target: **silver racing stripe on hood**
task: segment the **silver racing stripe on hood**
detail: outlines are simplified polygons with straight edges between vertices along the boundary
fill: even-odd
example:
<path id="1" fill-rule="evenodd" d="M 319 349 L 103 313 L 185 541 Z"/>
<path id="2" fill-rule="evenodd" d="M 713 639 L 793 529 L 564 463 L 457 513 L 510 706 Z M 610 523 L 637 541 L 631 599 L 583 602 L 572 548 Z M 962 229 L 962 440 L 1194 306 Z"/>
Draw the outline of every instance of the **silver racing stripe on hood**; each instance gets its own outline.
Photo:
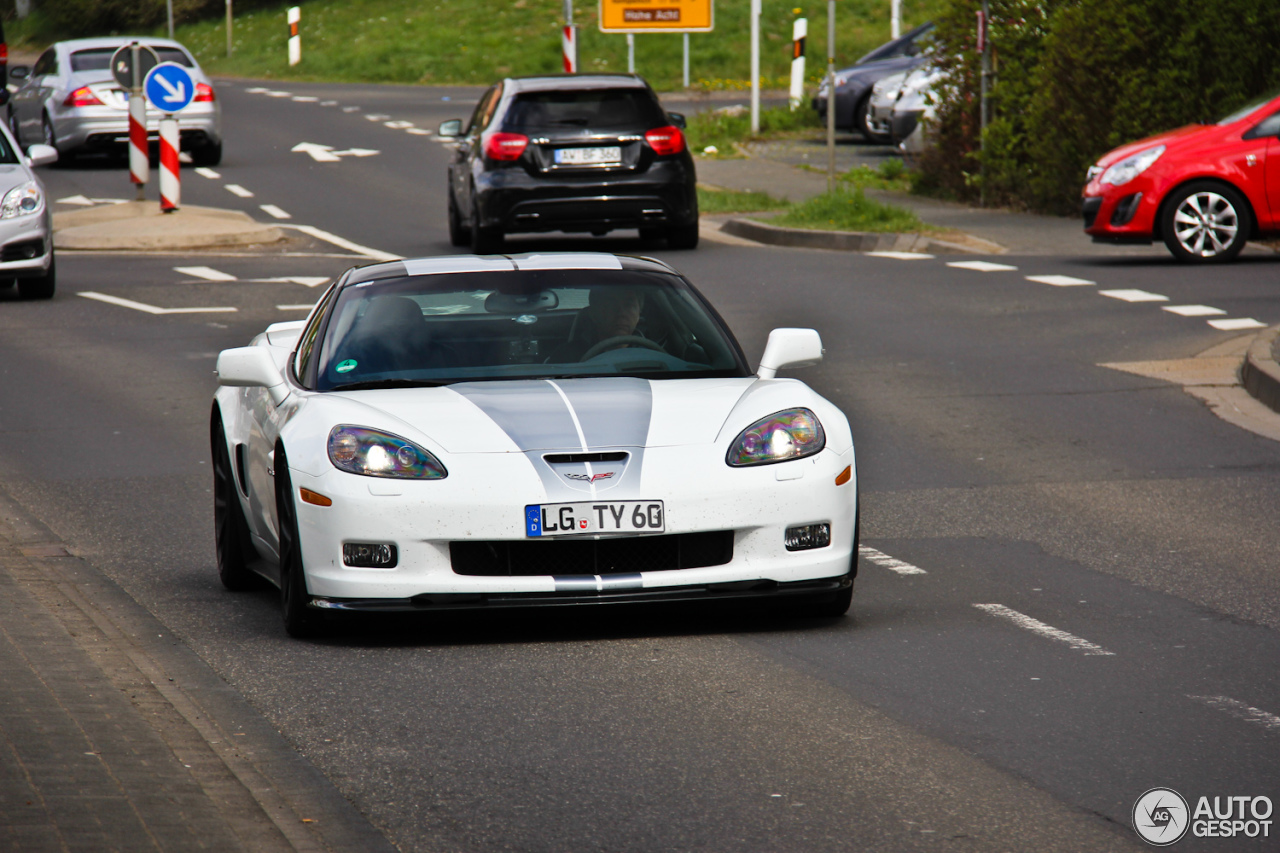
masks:
<path id="1" fill-rule="evenodd" d="M 556 471 L 542 457 L 544 453 L 598 452 L 624 448 L 629 455 L 624 465 L 583 462 L 582 473 L 588 475 L 621 469 L 621 477 L 607 484 L 610 500 L 643 499 L 638 493 L 646 439 L 652 414 L 652 392 L 648 380 L 629 377 L 587 379 L 461 383 L 449 387 L 467 399 L 503 430 L 529 460 L 546 488 L 548 502 L 566 502 L 596 499 L 597 487 L 593 482 L 585 492 L 565 479 L 563 465 Z"/>

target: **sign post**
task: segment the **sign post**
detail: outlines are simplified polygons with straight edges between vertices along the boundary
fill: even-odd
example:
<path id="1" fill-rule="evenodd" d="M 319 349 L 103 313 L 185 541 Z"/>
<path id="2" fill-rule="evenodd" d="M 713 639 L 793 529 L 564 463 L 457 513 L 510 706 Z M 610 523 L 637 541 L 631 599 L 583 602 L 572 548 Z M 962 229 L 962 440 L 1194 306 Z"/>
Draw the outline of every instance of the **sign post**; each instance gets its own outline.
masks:
<path id="1" fill-rule="evenodd" d="M 158 57 L 151 48 L 134 41 L 114 51 L 110 63 L 112 74 L 117 83 L 129 90 L 129 147 L 130 177 L 136 188 L 136 200 L 145 201 L 145 185 L 148 179 L 149 167 L 149 158 L 146 122 L 146 100 L 143 89 L 144 78 L 158 63 Z"/>
<path id="2" fill-rule="evenodd" d="M 289 26 L 288 49 L 288 65 L 293 66 L 299 64 L 301 58 L 300 35 L 300 7 L 295 6 L 288 9 L 287 14 L 287 22 Z"/>
<path id="3" fill-rule="evenodd" d="M 807 18 L 797 18 L 793 23 L 793 44 L 789 99 L 789 104 L 791 111 L 795 111 L 803 101 L 805 67 L 806 61 L 805 54 L 807 35 Z"/>
<path id="4" fill-rule="evenodd" d="M 835 183 L 835 124 L 836 102 L 835 55 L 835 7 L 836 0 L 828 0 L 828 48 L 827 89 L 828 94 L 827 107 L 827 128 L 828 174 L 827 188 L 829 193 L 834 191 Z"/>
<path id="5" fill-rule="evenodd" d="M 750 127 L 753 134 L 758 133 L 760 128 L 760 65 L 759 44 L 760 32 L 761 0 L 751 0 L 750 7 L 750 83 L 751 87 L 750 110 Z"/>
<path id="6" fill-rule="evenodd" d="M 178 123 L 173 115 L 190 104 L 194 96 L 194 81 L 187 69 L 178 63 L 166 62 L 158 65 L 148 73 L 145 82 L 145 91 L 148 99 L 166 113 L 160 122 L 160 196 L 161 210 L 166 213 L 174 212 L 180 207 L 180 137 Z"/>

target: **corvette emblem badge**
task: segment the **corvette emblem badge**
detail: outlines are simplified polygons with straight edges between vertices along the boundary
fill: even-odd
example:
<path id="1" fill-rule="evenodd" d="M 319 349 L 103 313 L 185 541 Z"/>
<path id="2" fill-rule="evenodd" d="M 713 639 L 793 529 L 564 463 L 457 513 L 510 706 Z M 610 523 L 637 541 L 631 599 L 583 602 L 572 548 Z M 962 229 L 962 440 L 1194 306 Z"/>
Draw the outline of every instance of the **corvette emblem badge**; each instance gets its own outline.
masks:
<path id="1" fill-rule="evenodd" d="M 565 475 L 568 479 L 593 483 L 599 480 L 612 478 L 614 472 L 605 472 L 591 475 L 574 473 L 570 473 Z"/>

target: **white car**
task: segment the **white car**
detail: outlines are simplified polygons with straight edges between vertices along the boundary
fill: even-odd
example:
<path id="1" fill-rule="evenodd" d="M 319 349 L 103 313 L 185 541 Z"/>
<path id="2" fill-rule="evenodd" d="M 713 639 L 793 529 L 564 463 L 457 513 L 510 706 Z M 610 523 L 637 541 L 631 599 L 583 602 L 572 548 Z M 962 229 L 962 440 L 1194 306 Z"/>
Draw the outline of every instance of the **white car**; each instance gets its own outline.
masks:
<path id="1" fill-rule="evenodd" d="M 246 347 L 222 351 L 211 421 L 218 567 L 227 588 L 246 589 L 263 577 L 280 586 L 285 627 L 294 637 L 315 634 L 336 613 L 773 597 L 789 599 L 814 614 L 840 615 L 850 606 L 856 566 L 859 510 L 854 445 L 843 412 L 798 380 L 774 377 L 778 370 L 816 364 L 823 355 L 817 331 L 775 328 L 754 374 L 724 322 L 685 279 L 660 261 L 603 254 L 562 254 L 409 259 L 351 269 L 333 284 L 306 321 L 274 324 Z"/>

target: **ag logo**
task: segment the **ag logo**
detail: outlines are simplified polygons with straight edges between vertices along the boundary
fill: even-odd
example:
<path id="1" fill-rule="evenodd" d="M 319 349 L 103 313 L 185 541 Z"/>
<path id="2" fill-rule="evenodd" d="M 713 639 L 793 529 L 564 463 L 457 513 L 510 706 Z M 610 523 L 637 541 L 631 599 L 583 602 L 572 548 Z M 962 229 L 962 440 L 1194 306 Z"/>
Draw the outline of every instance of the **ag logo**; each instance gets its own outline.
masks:
<path id="1" fill-rule="evenodd" d="M 1170 788 L 1157 787 L 1149 790 L 1139 797 L 1133 808 L 1132 817 L 1133 827 L 1143 840 L 1154 846 L 1169 846 L 1180 840 L 1188 831 L 1190 814 L 1185 799 Z"/>

